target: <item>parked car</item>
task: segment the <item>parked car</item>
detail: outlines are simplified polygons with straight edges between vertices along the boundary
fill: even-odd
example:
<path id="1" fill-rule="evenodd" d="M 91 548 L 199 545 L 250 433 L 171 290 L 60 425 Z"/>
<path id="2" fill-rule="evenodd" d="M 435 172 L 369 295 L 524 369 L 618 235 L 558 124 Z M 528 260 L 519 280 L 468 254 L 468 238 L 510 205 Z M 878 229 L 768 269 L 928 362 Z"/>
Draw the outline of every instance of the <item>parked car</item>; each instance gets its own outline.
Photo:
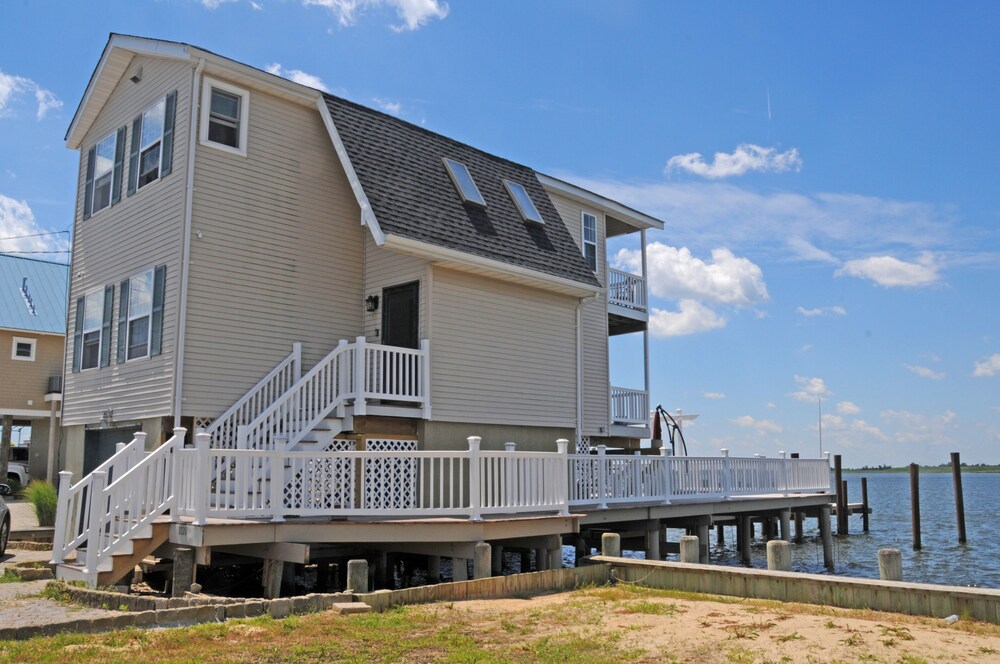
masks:
<path id="1" fill-rule="evenodd" d="M 16 482 L 22 486 L 26 486 L 30 481 L 31 478 L 28 469 L 27 464 L 13 461 L 8 464 L 7 482 Z"/>
<path id="2" fill-rule="evenodd" d="M 4 555 L 8 542 L 11 529 L 11 518 L 9 510 L 4 502 L 3 497 L 11 493 L 10 487 L 5 484 L 0 484 L 0 556 Z"/>

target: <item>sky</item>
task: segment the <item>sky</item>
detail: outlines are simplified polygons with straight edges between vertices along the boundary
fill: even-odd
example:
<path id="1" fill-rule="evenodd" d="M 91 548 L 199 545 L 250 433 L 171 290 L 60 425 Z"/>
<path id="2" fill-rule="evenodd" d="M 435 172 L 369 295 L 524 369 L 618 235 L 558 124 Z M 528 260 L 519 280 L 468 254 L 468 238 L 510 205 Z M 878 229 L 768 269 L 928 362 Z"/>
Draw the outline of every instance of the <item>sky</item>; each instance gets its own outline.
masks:
<path id="1" fill-rule="evenodd" d="M 1000 463 L 1000 39 L 1000 4 L 993 2 L 936 3 L 662 2 L 411 0 L 139 0 L 77 3 L 6 0 L 0 10 L 0 251 L 65 252 L 30 255 L 66 261 L 78 156 L 64 146 L 64 135 L 110 32 L 182 41 L 376 108 L 539 170 L 580 184 L 664 220 L 665 229 L 648 233 L 652 402 L 700 415 L 685 428 L 689 454 L 776 455 L 781 449 L 815 457 L 822 450 L 844 455 L 845 466 L 945 462 L 954 450 L 968 463 Z M 643 387 L 641 336 L 625 334 L 611 342 L 611 380 L 616 386 Z M 608 244 L 610 262 L 635 271 L 639 241 L 632 236 Z"/>

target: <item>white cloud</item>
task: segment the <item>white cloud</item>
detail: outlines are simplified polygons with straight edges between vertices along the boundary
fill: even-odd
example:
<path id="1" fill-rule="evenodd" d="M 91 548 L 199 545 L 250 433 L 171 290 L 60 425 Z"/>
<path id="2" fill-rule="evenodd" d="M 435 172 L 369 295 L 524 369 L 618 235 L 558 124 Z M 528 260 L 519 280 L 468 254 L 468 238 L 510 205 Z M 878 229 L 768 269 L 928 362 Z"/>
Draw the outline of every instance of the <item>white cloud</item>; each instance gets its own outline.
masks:
<path id="1" fill-rule="evenodd" d="M 862 259 L 849 260 L 835 272 L 835 276 L 849 276 L 869 279 L 884 287 L 919 287 L 931 285 L 939 279 L 939 266 L 930 252 L 923 252 L 916 262 L 907 262 L 888 255 L 870 257 Z"/>
<path id="2" fill-rule="evenodd" d="M 838 403 L 837 406 L 837 412 L 843 415 L 852 415 L 857 414 L 862 410 L 854 402 L 844 400 Z"/>
<path id="3" fill-rule="evenodd" d="M 956 443 L 955 439 L 948 433 L 958 427 L 958 417 L 954 411 L 948 410 L 939 415 L 930 416 L 905 410 L 890 410 L 881 411 L 880 416 L 887 421 L 896 423 L 898 428 L 893 437 L 897 442 L 906 443 L 928 443 L 936 445 L 951 445 Z"/>
<path id="4" fill-rule="evenodd" d="M 927 367 L 916 365 L 903 364 L 904 367 L 915 374 L 922 377 L 934 380 L 940 380 L 944 378 L 945 374 L 942 372 L 937 372 Z"/>
<path id="5" fill-rule="evenodd" d="M 30 208 L 26 201 L 19 201 L 0 194 L 0 238 L 17 238 L 13 239 L 0 240 L 0 252 L 45 252 L 66 250 L 68 246 L 62 235 L 56 234 L 38 236 L 47 230 L 38 225 Z"/>
<path id="6" fill-rule="evenodd" d="M 974 367 L 973 374 L 974 377 L 991 377 L 1000 372 L 1000 353 L 996 353 L 991 356 L 976 362 Z"/>
<path id="7" fill-rule="evenodd" d="M 649 323 L 650 332 L 656 337 L 670 337 L 694 334 L 726 326 L 726 319 L 696 300 L 682 299 L 679 303 L 679 311 L 669 311 L 653 308 Z"/>
<path id="8" fill-rule="evenodd" d="M 776 404 L 772 402 L 768 402 L 766 405 L 766 407 L 770 409 L 774 409 L 778 407 L 777 406 Z"/>
<path id="9" fill-rule="evenodd" d="M 714 179 L 743 175 L 748 172 L 785 172 L 791 170 L 800 171 L 803 163 L 796 148 L 783 152 L 778 152 L 776 148 L 771 147 L 767 148 L 752 144 L 741 144 L 731 153 L 715 152 L 713 163 L 707 163 L 701 153 L 692 153 L 674 156 L 669 159 L 665 168 L 666 173 L 682 170 L 707 178 Z"/>
<path id="10" fill-rule="evenodd" d="M 401 20 L 401 24 L 389 25 L 396 32 L 417 30 L 433 19 L 444 19 L 450 11 L 448 4 L 437 0 L 301 0 L 304 6 L 320 6 L 329 10 L 337 19 L 340 26 L 345 27 L 355 25 L 360 14 L 370 9 L 374 9 L 385 6 L 395 9 L 397 17 Z"/>
<path id="11" fill-rule="evenodd" d="M 9 75 L 0 70 L 0 118 L 13 113 L 10 106 L 25 94 L 33 96 L 36 103 L 36 119 L 40 121 L 45 118 L 50 110 L 61 108 L 64 104 L 52 92 L 40 86 L 30 79 L 24 77 Z"/>
<path id="12" fill-rule="evenodd" d="M 793 377 L 800 389 L 789 395 L 798 400 L 806 402 L 814 402 L 818 399 L 830 396 L 832 393 L 827 387 L 823 379 L 818 377 L 808 377 L 796 375 Z"/>
<path id="13" fill-rule="evenodd" d="M 225 4 L 228 4 L 240 2 L 242 0 L 200 0 L 201 4 L 208 9 L 214 10 Z M 260 12 L 264 7 L 261 3 L 254 0 L 247 0 L 247 4 L 253 9 Z"/>
<path id="14" fill-rule="evenodd" d="M 326 92 L 329 91 L 324 82 L 319 77 L 297 69 L 284 69 L 280 63 L 273 63 L 266 66 L 265 70 L 269 73 L 285 78 L 299 84 Z"/>
<path id="15" fill-rule="evenodd" d="M 733 420 L 733 423 L 741 427 L 755 429 L 759 434 L 772 433 L 780 433 L 784 430 L 781 425 L 772 421 L 764 419 L 759 420 L 747 415 L 743 415 Z"/>
<path id="16" fill-rule="evenodd" d="M 397 117 L 401 115 L 402 109 L 401 103 L 381 98 L 376 97 L 371 100 L 384 112 Z"/>
<path id="17" fill-rule="evenodd" d="M 725 399 L 726 395 L 720 392 L 706 392 L 702 394 L 706 398 L 716 400 Z"/>
<path id="18" fill-rule="evenodd" d="M 706 300 L 713 303 L 747 307 L 770 300 L 761 268 L 750 260 L 736 256 L 727 248 L 713 248 L 709 262 L 693 256 L 687 247 L 676 248 L 659 242 L 652 242 L 647 247 L 648 278 L 650 290 L 655 296 L 675 299 L 684 298 Z M 641 270 L 642 256 L 640 250 L 620 249 L 613 261 L 617 266 L 637 272 Z"/>
<path id="19" fill-rule="evenodd" d="M 800 306 L 796 308 L 796 312 L 805 317 L 828 316 L 843 316 L 847 314 L 846 310 L 840 306 L 833 306 L 821 307 L 809 309 Z"/>
<path id="20" fill-rule="evenodd" d="M 891 437 L 876 426 L 872 425 L 861 419 L 849 420 L 839 415 L 827 414 L 822 417 L 823 432 L 838 445 L 852 447 L 863 441 L 865 435 L 871 436 L 881 441 L 888 441 Z"/>

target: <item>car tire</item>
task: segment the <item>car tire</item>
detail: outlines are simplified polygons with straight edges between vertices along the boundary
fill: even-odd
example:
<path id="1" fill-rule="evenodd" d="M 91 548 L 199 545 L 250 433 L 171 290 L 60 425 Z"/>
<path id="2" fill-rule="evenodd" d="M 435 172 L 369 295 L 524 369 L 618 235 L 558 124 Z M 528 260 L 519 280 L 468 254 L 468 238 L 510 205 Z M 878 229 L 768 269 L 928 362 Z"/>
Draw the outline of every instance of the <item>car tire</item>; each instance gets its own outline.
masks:
<path id="1" fill-rule="evenodd" d="M 8 543 L 11 527 L 9 518 L 6 518 L 0 525 L 0 556 L 4 555 Z"/>

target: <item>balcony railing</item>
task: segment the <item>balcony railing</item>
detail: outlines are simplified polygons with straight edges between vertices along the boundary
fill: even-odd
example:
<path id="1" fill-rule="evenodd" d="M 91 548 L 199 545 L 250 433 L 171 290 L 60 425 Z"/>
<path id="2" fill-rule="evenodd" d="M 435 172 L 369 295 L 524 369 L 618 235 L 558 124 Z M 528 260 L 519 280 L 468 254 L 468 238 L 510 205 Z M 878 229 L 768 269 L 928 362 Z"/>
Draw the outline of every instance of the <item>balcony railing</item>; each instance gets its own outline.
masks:
<path id="1" fill-rule="evenodd" d="M 647 312 L 647 302 L 646 281 L 645 277 L 619 270 L 608 268 L 608 303 L 639 312 Z"/>
<path id="2" fill-rule="evenodd" d="M 636 425 L 649 424 L 649 396 L 646 391 L 612 386 L 610 390 L 611 408 L 611 420 L 613 424 Z"/>

